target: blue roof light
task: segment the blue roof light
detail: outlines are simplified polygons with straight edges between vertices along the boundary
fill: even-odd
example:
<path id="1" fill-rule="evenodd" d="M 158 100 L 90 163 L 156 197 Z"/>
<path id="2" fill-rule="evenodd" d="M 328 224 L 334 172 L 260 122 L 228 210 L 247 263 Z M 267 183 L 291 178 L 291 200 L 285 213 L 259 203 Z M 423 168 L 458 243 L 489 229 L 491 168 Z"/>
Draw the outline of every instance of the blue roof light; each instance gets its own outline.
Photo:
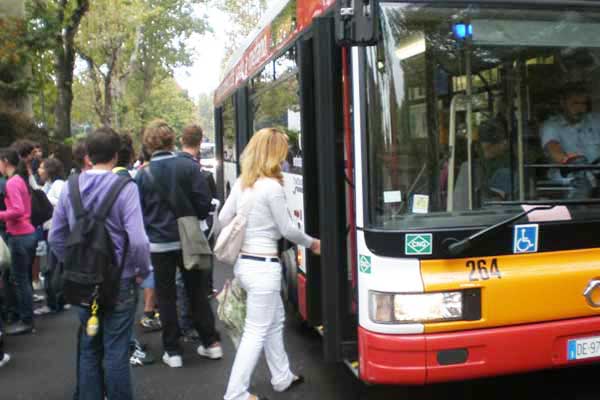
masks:
<path id="1" fill-rule="evenodd" d="M 459 23 L 453 25 L 453 32 L 456 38 L 462 40 L 463 40 L 468 37 L 471 37 L 473 33 L 473 28 L 471 24 Z"/>

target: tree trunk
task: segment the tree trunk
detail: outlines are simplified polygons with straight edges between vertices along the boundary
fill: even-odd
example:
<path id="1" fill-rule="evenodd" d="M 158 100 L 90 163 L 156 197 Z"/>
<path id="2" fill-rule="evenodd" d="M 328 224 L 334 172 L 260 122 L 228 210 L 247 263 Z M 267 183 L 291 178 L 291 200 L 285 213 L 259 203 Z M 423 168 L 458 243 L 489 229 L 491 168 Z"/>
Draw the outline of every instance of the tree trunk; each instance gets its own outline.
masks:
<path id="1" fill-rule="evenodd" d="M 57 96 L 57 101 L 55 111 L 55 120 L 56 124 L 55 131 L 55 136 L 59 141 L 71 136 L 71 112 L 73 96 L 72 91 L 72 84 L 73 68 L 70 63 L 66 59 L 65 53 L 62 48 L 55 51 L 55 64 L 56 74 Z"/>
<path id="2" fill-rule="evenodd" d="M 69 0 L 59 0 L 58 19 L 64 28 L 57 33 L 56 38 L 56 46 L 54 53 L 56 71 L 57 93 L 57 103 L 55 111 L 56 126 L 55 133 L 56 138 L 61 140 L 71 136 L 71 114 L 73 97 L 72 88 L 75 59 L 75 49 L 74 47 L 75 37 L 82 19 L 89 8 L 89 0 L 76 0 L 76 9 L 66 21 L 65 16 L 65 12 L 68 6 Z"/>

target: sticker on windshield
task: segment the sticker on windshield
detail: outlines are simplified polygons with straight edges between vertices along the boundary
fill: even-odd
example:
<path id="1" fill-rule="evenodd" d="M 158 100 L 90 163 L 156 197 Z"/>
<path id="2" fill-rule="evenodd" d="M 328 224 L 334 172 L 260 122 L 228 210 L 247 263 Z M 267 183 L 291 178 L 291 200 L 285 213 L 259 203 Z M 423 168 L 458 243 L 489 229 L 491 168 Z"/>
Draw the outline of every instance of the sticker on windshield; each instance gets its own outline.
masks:
<path id="1" fill-rule="evenodd" d="M 421 234 L 405 234 L 405 255 L 432 255 L 432 233 L 423 233 Z"/>
<path id="2" fill-rule="evenodd" d="M 412 202 L 412 211 L 413 213 L 422 214 L 426 214 L 428 213 L 429 203 L 429 196 L 427 195 L 423 195 L 415 194 L 417 195 L 413 195 Z"/>
<path id="3" fill-rule="evenodd" d="M 384 203 L 388 204 L 391 203 L 401 203 L 402 201 L 402 195 L 401 191 L 386 191 L 382 194 L 384 194 Z"/>
<path id="4" fill-rule="evenodd" d="M 513 233 L 513 253 L 517 254 L 524 253 L 533 253 L 538 251 L 539 228 L 538 224 L 526 224 L 522 225 L 515 225 Z"/>
<path id="5" fill-rule="evenodd" d="M 367 274 L 371 274 L 371 257 L 369 256 L 359 255 L 359 272 Z"/>

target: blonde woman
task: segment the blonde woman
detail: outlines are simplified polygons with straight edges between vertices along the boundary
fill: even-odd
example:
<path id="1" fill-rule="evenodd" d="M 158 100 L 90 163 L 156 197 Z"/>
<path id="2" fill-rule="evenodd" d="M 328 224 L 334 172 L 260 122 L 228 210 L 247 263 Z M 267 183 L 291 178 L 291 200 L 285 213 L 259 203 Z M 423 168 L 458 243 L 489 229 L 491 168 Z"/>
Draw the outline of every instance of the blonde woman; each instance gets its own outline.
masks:
<path id="1" fill-rule="evenodd" d="M 316 254 L 320 254 L 320 240 L 311 237 L 296 228 L 292 221 L 285 202 L 281 165 L 287 157 L 288 139 L 282 131 L 274 128 L 266 128 L 255 133 L 243 153 L 241 159 L 242 174 L 236 183 L 219 216 L 220 223 L 224 226 L 233 219 L 240 204 L 250 201 L 252 206 L 248 216 L 245 238 L 240 256 L 234 268 L 234 273 L 247 293 L 247 313 L 243 335 L 235 359 L 224 400 L 262 400 L 266 398 L 248 393 L 251 376 L 263 348 L 272 377 L 271 382 L 275 391 L 282 392 L 303 382 L 303 377 L 292 373 L 283 341 L 283 334 L 285 314 L 280 292 L 281 286 L 281 267 L 277 251 L 277 242 L 282 236 L 294 243 L 309 248 Z"/>

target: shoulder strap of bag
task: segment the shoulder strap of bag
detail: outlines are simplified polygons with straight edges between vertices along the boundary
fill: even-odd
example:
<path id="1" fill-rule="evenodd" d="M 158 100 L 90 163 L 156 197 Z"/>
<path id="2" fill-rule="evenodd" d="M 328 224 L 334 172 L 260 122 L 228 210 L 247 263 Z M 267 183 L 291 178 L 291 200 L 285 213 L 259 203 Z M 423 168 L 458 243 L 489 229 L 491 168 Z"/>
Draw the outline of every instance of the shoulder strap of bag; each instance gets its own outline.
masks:
<path id="1" fill-rule="evenodd" d="M 109 191 L 106 195 L 96 215 L 100 220 L 105 220 L 109 213 L 118 196 L 123 189 L 131 180 L 131 179 L 121 176 L 117 176 L 117 180 L 113 183 Z"/>
<path id="2" fill-rule="evenodd" d="M 69 177 L 68 186 L 69 184 L 69 195 L 76 219 L 79 219 L 87 213 L 83 207 L 80 190 L 79 182 L 79 178 L 80 174 L 74 174 Z"/>
<path id="3" fill-rule="evenodd" d="M 237 211 L 238 214 L 243 216 L 247 218 L 253 206 L 255 197 L 254 189 L 252 187 L 241 192 L 240 193 L 239 205 Z"/>

